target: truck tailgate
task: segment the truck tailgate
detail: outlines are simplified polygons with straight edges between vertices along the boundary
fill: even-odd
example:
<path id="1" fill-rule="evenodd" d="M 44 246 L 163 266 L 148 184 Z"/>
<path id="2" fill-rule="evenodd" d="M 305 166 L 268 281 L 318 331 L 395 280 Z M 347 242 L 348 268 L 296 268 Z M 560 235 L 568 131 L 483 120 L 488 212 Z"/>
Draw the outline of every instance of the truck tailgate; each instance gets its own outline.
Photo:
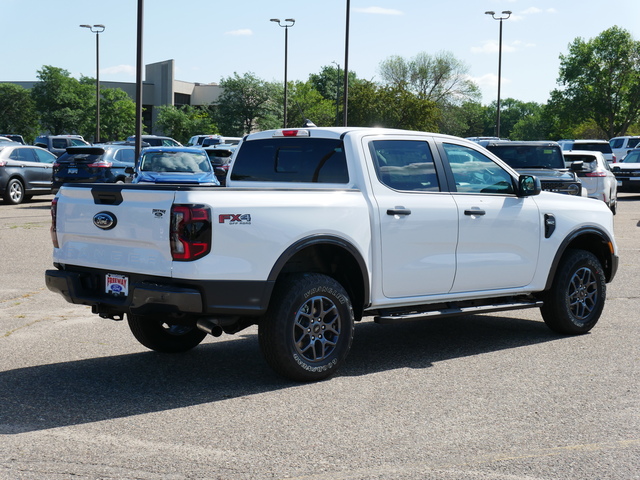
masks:
<path id="1" fill-rule="evenodd" d="M 130 185 L 85 186 L 62 187 L 57 196 L 57 235 L 59 248 L 54 248 L 54 261 L 61 264 L 84 266 L 119 271 L 127 271 L 153 275 L 171 276 L 172 261 L 169 242 L 170 214 L 175 192 L 170 189 L 152 189 Z"/>

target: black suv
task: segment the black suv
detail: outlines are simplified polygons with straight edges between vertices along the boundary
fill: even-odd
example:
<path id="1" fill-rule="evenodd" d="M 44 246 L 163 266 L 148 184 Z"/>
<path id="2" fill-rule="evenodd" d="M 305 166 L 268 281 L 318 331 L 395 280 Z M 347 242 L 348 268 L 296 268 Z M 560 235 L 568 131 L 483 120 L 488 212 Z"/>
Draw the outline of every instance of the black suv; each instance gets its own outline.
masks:
<path id="1" fill-rule="evenodd" d="M 90 144 L 84 140 L 82 136 L 78 135 L 42 135 L 37 137 L 34 142 L 34 145 L 48 150 L 58 157 L 65 153 L 67 147 L 72 146 L 88 146 Z"/>
<path id="2" fill-rule="evenodd" d="M 55 194 L 63 183 L 124 183 L 128 176 L 125 172 L 125 168 L 135 166 L 135 144 L 121 143 L 119 144 L 109 144 L 81 147 L 68 147 L 63 155 L 59 157 L 53 168 L 53 178 L 52 190 Z"/>
<path id="3" fill-rule="evenodd" d="M 230 162 L 233 152 L 237 149 L 237 145 L 219 144 L 219 145 L 203 148 L 209 157 L 216 176 L 222 186 L 226 186 L 226 177 L 230 166 Z"/>
<path id="4" fill-rule="evenodd" d="M 145 143 L 149 146 L 182 146 L 179 142 L 170 137 L 161 136 L 153 135 L 142 135 L 141 138 L 142 143 Z M 127 142 L 134 143 L 136 139 L 136 135 L 127 137 Z"/>
<path id="5" fill-rule="evenodd" d="M 546 141 L 483 141 L 478 142 L 521 174 L 533 175 L 539 178 L 543 190 L 577 196 L 582 196 L 582 184 L 575 172 L 566 168 L 565 162 L 560 145 L 556 142 Z"/>

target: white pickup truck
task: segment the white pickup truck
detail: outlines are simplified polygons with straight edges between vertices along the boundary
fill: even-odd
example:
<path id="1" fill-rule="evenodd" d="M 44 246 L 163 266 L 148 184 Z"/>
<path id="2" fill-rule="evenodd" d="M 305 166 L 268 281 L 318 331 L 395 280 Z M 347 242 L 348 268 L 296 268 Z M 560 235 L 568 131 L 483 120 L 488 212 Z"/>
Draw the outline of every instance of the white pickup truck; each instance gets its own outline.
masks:
<path id="1" fill-rule="evenodd" d="M 225 187 L 173 185 L 77 184 L 62 187 L 52 203 L 53 269 L 45 271 L 47 287 L 75 304 L 89 305 L 100 317 L 127 321 L 135 337 L 146 347 L 161 352 L 182 352 L 194 348 L 208 335 L 232 334 L 257 324 L 260 347 L 267 362 L 281 375 L 299 381 L 315 381 L 333 375 L 348 355 L 354 334 L 354 322 L 368 316 L 381 323 L 538 307 L 548 327 L 563 334 L 583 334 L 595 326 L 605 305 L 606 284 L 614 278 L 619 260 L 613 233 L 613 215 L 603 202 L 542 191 L 536 177 L 519 174 L 478 144 L 447 135 L 384 129 L 314 127 L 260 132 L 245 136 L 235 154 Z"/>

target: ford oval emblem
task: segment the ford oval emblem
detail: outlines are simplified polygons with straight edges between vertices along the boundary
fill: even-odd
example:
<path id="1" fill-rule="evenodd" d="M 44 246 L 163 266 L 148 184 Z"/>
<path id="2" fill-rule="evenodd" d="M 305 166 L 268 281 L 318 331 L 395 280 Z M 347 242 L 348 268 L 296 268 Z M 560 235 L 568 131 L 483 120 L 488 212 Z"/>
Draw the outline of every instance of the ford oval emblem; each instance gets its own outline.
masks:
<path id="1" fill-rule="evenodd" d="M 94 225 L 103 230 L 108 230 L 112 229 L 116 226 L 117 222 L 115 215 L 109 212 L 100 212 L 93 216 L 93 221 Z"/>

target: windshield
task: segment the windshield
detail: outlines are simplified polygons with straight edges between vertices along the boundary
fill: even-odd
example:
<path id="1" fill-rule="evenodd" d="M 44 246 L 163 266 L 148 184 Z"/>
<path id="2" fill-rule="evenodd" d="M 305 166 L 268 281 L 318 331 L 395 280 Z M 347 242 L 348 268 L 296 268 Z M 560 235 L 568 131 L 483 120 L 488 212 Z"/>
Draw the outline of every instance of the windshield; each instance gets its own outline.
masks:
<path id="1" fill-rule="evenodd" d="M 640 163 L 640 150 L 636 151 L 632 151 L 621 161 L 624 163 Z"/>
<path id="2" fill-rule="evenodd" d="M 534 168 L 565 169 L 564 159 L 561 151 L 559 147 L 547 145 L 488 145 L 486 148 L 496 155 L 513 168 Z"/>
<path id="3" fill-rule="evenodd" d="M 197 173 L 208 172 L 212 171 L 211 163 L 208 158 L 204 153 L 190 152 L 148 152 L 143 155 L 140 164 L 140 170 L 154 172 L 176 172 Z"/>

